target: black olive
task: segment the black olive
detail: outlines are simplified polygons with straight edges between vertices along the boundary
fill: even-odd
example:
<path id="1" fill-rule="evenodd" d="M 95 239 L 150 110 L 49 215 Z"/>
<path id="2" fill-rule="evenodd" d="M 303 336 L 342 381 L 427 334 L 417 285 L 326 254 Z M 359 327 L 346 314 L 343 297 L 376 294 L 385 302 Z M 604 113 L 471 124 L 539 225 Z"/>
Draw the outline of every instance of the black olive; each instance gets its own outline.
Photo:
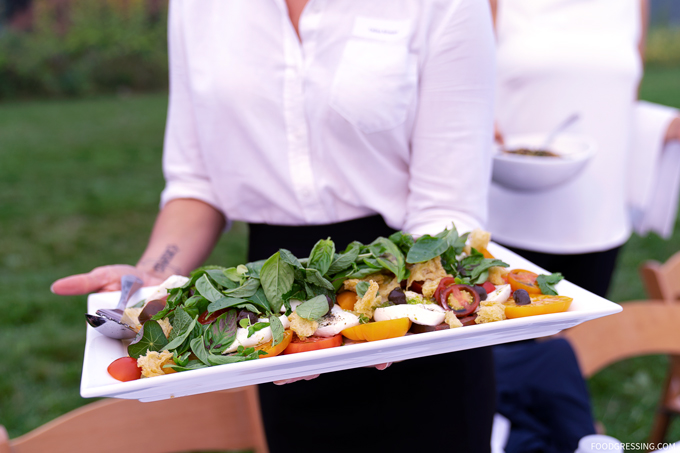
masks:
<path id="1" fill-rule="evenodd" d="M 482 301 L 486 300 L 488 295 L 486 290 L 483 286 L 479 285 L 476 285 L 472 288 L 479 294 L 480 300 L 481 301 Z"/>
<path id="2" fill-rule="evenodd" d="M 388 298 L 389 301 L 396 305 L 405 304 L 407 304 L 405 293 L 399 288 L 395 288 L 397 289 L 392 290 L 389 295 Z"/>
<path id="3" fill-rule="evenodd" d="M 328 313 L 330 313 L 330 312 L 335 304 L 335 303 L 331 297 L 327 295 L 326 295 L 328 306 L 329 306 Z"/>
<path id="4" fill-rule="evenodd" d="M 258 322 L 258 316 L 254 313 L 250 311 L 246 310 L 241 310 L 238 315 L 237 318 L 237 325 L 241 325 L 239 324 L 242 319 L 249 319 L 249 324 L 253 325 Z"/>
<path id="5" fill-rule="evenodd" d="M 514 291 L 513 296 L 516 305 L 526 305 L 531 304 L 531 300 L 529 295 L 527 291 L 523 289 L 518 289 Z"/>

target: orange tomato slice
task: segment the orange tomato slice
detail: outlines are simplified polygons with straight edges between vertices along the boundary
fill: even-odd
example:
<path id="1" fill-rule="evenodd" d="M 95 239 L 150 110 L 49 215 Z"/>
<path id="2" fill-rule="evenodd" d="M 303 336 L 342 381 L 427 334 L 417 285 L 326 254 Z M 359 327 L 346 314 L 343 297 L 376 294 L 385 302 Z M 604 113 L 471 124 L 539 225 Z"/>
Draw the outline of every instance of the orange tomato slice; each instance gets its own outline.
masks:
<path id="1" fill-rule="evenodd" d="M 505 313 L 507 318 L 511 319 L 529 316 L 562 312 L 566 311 L 572 302 L 573 298 L 565 296 L 541 295 L 531 295 L 531 304 L 523 305 L 516 305 L 513 299 L 505 303 Z"/>
<path id="2" fill-rule="evenodd" d="M 495 257 L 485 248 L 483 248 L 478 252 L 482 253 L 485 258 L 490 259 L 495 259 Z"/>
<path id="3" fill-rule="evenodd" d="M 527 270 L 519 269 L 513 269 L 508 275 L 508 282 L 511 286 L 512 290 L 522 289 L 526 290 L 530 294 L 541 294 L 541 291 L 536 281 L 538 274 Z"/>
<path id="4" fill-rule="evenodd" d="M 400 318 L 398 319 L 374 322 L 363 324 L 343 330 L 341 334 L 353 341 L 374 341 L 404 336 L 411 327 L 411 320 L 407 318 Z"/>
<path id="5" fill-rule="evenodd" d="M 267 355 L 260 355 L 260 358 L 266 358 L 273 357 L 282 353 L 288 346 L 291 342 L 293 337 L 293 332 L 290 330 L 285 330 L 283 340 L 276 345 L 272 347 L 273 340 L 256 347 L 255 348 L 256 351 L 263 350 Z"/>
<path id="6" fill-rule="evenodd" d="M 344 310 L 352 311 L 356 302 L 358 299 L 357 294 L 351 291 L 345 291 L 338 294 L 336 298 L 337 304 Z"/>

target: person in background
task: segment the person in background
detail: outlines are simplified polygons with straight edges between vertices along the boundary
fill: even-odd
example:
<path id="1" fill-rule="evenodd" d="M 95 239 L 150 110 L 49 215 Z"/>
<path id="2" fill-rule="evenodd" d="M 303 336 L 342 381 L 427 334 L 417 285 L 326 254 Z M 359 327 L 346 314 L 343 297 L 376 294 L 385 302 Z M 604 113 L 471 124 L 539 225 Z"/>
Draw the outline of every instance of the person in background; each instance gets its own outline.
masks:
<path id="1" fill-rule="evenodd" d="M 65 295 L 117 289 L 121 274 L 138 274 L 148 285 L 158 284 L 171 274 L 187 274 L 206 259 L 228 222 L 241 221 L 250 224 L 249 261 L 264 259 L 284 247 L 297 256 L 307 256 L 316 241 L 330 236 L 341 251 L 353 239 L 366 243 L 400 229 L 416 235 L 437 233 L 454 223 L 462 233 L 485 223 L 493 124 L 494 58 L 493 30 L 488 3 L 475 0 L 379 0 L 347 3 L 322 0 L 202 1 L 199 9 L 194 2 L 177 0 L 170 3 L 169 36 L 170 64 L 170 97 L 163 161 L 166 186 L 161 197 L 161 208 L 146 250 L 135 266 L 111 265 L 54 282 L 52 292 Z M 260 399 L 271 452 L 432 451 L 488 452 L 495 399 L 491 349 L 482 349 L 405 361 L 379 372 L 371 368 L 342 371 L 283 386 L 260 385 Z"/>
<path id="2" fill-rule="evenodd" d="M 551 272 L 561 272 L 566 279 L 600 296 L 606 295 L 619 251 L 635 228 L 668 232 L 668 221 L 657 222 L 659 211 L 670 213 L 662 219 L 675 218 L 677 200 L 658 204 L 651 195 L 662 186 L 665 192 L 678 192 L 677 178 L 658 179 L 654 174 L 669 163 L 680 173 L 680 149 L 663 151 L 664 144 L 680 139 L 680 118 L 674 110 L 637 101 L 637 92 L 641 77 L 647 10 L 646 0 L 491 0 L 497 37 L 498 85 L 495 117 L 497 141 L 516 134 L 547 133 L 573 114 L 578 114 L 579 120 L 565 132 L 581 134 L 592 138 L 596 145 L 596 153 L 583 172 L 564 185 L 541 192 L 516 192 L 492 183 L 489 202 L 489 228 L 494 240 Z M 505 452 L 574 452 L 581 437 L 595 432 L 587 389 L 570 346 L 564 339 L 530 341 L 494 347 L 500 413 L 510 420 L 512 427 Z"/>

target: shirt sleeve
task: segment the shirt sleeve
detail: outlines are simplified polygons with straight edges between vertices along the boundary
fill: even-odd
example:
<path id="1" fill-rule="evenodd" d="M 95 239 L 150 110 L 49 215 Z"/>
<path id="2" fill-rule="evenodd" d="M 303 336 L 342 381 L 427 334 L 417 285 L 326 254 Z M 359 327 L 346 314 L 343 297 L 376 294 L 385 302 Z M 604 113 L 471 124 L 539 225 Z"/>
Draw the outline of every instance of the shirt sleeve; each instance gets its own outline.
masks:
<path id="1" fill-rule="evenodd" d="M 420 71 L 418 110 L 412 135 L 409 190 L 404 230 L 416 235 L 436 233 L 454 224 L 461 233 L 483 225 L 486 221 L 488 192 L 490 183 L 495 75 L 495 48 L 491 17 L 488 2 L 476 0 L 459 0 L 449 9 L 448 15 L 433 33 L 428 50 Z"/>
<path id="2" fill-rule="evenodd" d="M 165 134 L 163 156 L 163 169 L 166 185 L 161 195 L 161 207 L 173 199 L 188 198 L 200 200 L 211 205 L 225 214 L 221 209 L 203 158 L 197 136 L 195 111 L 192 102 L 189 72 L 189 65 L 184 48 L 181 10 L 183 3 L 178 1 L 171 1 L 169 7 L 168 45 L 169 49 L 169 103 Z"/>

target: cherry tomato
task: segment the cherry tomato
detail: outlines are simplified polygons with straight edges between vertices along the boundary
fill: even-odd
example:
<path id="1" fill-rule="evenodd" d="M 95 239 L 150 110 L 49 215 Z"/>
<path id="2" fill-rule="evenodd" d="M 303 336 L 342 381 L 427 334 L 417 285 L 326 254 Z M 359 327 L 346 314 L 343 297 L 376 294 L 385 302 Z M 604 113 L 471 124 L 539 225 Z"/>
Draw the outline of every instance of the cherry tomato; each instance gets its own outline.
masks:
<path id="1" fill-rule="evenodd" d="M 464 317 L 474 312 L 480 302 L 480 295 L 469 285 L 456 284 L 448 287 L 440 293 L 439 304 L 446 310 L 452 310 L 459 318 Z"/>
<path id="2" fill-rule="evenodd" d="M 284 349 L 284 354 L 290 354 L 303 352 L 322 349 L 336 347 L 342 345 L 342 334 L 338 334 L 332 337 L 321 337 L 313 336 L 302 339 L 295 335 L 289 345 Z"/>
<path id="3" fill-rule="evenodd" d="M 131 357 L 122 357 L 114 361 L 108 366 L 107 370 L 110 375 L 117 380 L 125 382 L 140 379 L 142 371 L 137 365 L 137 360 Z"/>
<path id="4" fill-rule="evenodd" d="M 285 330 L 283 340 L 277 345 L 272 347 L 273 340 L 259 346 L 255 347 L 255 350 L 261 350 L 267 353 L 266 355 L 260 355 L 260 358 L 266 358 L 273 357 L 282 353 L 288 346 L 291 342 L 293 338 L 293 332 L 290 330 Z"/>
<path id="5" fill-rule="evenodd" d="M 404 336 L 408 331 L 412 324 L 410 319 L 406 318 L 399 318 L 399 319 L 371 322 L 346 329 L 341 332 L 345 337 L 355 341 L 374 341 Z"/>
<path id="6" fill-rule="evenodd" d="M 344 310 L 348 310 L 350 311 L 354 309 L 354 306 L 358 298 L 356 293 L 349 291 L 345 291 L 338 294 L 336 298 L 337 304 Z"/>
<path id="7" fill-rule="evenodd" d="M 456 284 L 455 279 L 454 277 L 445 277 L 440 280 L 440 281 L 436 290 L 435 291 L 434 296 L 435 300 L 439 301 L 440 299 L 441 293 L 448 287 Z"/>
<path id="8" fill-rule="evenodd" d="M 573 299 L 571 297 L 546 295 L 531 295 L 531 303 L 526 305 L 516 305 L 512 299 L 505 303 L 506 306 L 505 311 L 506 317 L 510 319 L 529 316 L 562 312 L 566 311 L 569 307 Z"/>
<path id="9" fill-rule="evenodd" d="M 422 286 L 424 282 L 422 281 L 413 281 L 410 286 L 409 289 L 411 291 L 418 293 L 418 294 L 422 294 Z"/>
<path id="10" fill-rule="evenodd" d="M 536 282 L 537 274 L 528 270 L 518 269 L 513 269 L 508 275 L 508 281 L 510 284 L 513 291 L 520 289 L 524 289 L 530 294 L 541 294 L 541 291 Z"/>
<path id="11" fill-rule="evenodd" d="M 496 290 L 496 286 L 492 283 L 488 281 L 486 282 L 484 282 L 481 286 L 486 290 L 487 294 L 489 294 Z"/>

